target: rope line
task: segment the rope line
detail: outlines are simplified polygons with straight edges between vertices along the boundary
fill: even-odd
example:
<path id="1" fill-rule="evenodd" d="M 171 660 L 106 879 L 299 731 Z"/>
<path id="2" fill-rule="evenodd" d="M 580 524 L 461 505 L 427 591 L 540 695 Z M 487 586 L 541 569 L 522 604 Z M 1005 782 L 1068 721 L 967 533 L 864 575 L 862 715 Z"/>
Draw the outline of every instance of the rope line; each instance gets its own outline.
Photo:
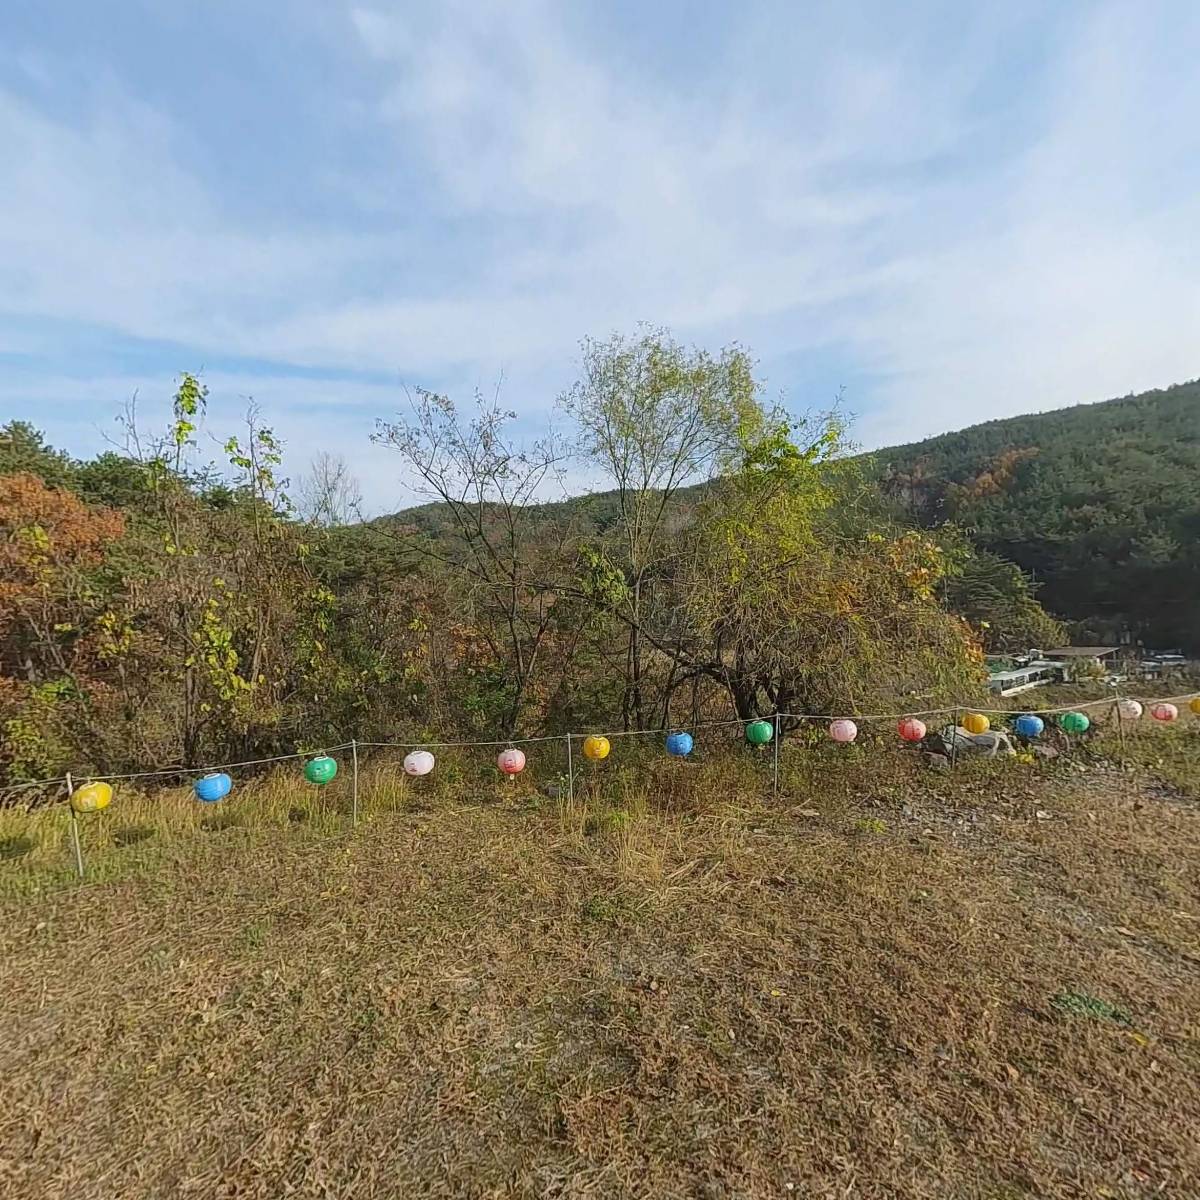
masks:
<path id="1" fill-rule="evenodd" d="M 482 741 L 450 742 L 372 742 L 360 741 L 356 744 L 361 748 L 395 748 L 399 749 L 456 748 L 508 746 L 556 741 L 560 741 L 566 736 L 586 736 L 558 734 L 522 738 Z"/>
<path id="2" fill-rule="evenodd" d="M 1024 714 L 1051 715 L 1115 705 L 1125 699 L 1136 699 L 1146 707 L 1164 703 L 1179 704 L 1200 697 L 1200 693 L 1192 692 L 1182 695 L 1153 699 L 1111 696 L 1106 698 L 1046 708 L 1001 709 L 959 704 L 933 709 L 880 714 L 846 714 L 777 713 L 778 718 L 802 721 L 824 721 L 848 719 L 858 722 L 890 721 L 910 717 L 925 717 L 973 711 L 988 716 L 1015 716 Z M 611 739 L 626 736 L 655 736 L 677 731 L 688 731 L 745 725 L 746 720 L 728 720 L 666 726 L 648 730 L 621 730 L 597 734 L 573 732 L 560 734 L 478 741 L 412 742 L 368 741 L 348 742 L 323 748 L 322 753 L 352 748 L 439 749 L 460 749 L 537 744 L 591 736 L 603 736 Z M 311 752 L 294 752 L 287 754 L 238 762 L 219 763 L 204 767 L 174 767 L 134 773 L 100 775 L 72 774 L 72 778 L 81 785 L 87 782 L 108 782 L 205 773 L 307 758 Z M 47 779 L 0 786 L 0 794 L 16 792 L 66 783 L 66 775 Z"/>

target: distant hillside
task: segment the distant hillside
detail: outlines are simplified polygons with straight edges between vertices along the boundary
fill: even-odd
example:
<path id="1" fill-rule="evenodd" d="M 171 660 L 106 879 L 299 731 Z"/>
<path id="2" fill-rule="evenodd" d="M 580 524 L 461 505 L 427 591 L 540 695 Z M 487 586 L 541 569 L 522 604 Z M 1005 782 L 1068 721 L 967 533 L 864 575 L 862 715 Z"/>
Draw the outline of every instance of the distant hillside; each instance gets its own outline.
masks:
<path id="1" fill-rule="evenodd" d="M 927 528 L 950 520 L 965 528 L 979 547 L 1017 563 L 1040 584 L 1039 600 L 1055 614 L 1080 623 L 1093 638 L 1116 639 L 1124 633 L 1159 649 L 1180 645 L 1200 654 L 1200 385 L 1199 381 L 1134 396 L 990 422 L 865 456 L 865 462 L 906 519 Z M 615 493 L 598 493 L 545 507 L 568 514 L 585 528 L 604 529 L 616 516 Z M 387 517 L 436 535 L 449 517 L 442 505 L 428 504 Z"/>
<path id="2" fill-rule="evenodd" d="M 580 495 L 538 506 L 538 511 L 573 521 L 581 532 L 602 532 L 619 519 L 618 491 L 613 490 Z M 445 530 L 452 519 L 448 506 L 438 502 L 431 502 L 399 511 L 376 519 L 379 523 L 404 525 L 422 533 L 435 536 Z M 678 494 L 685 504 L 699 497 L 706 485 L 700 484 L 680 490 Z"/>
<path id="3" fill-rule="evenodd" d="M 877 453 L 873 458 L 880 482 L 913 521 L 928 525 L 951 519 L 968 529 L 977 544 L 1018 564 L 1042 583 L 1040 598 L 1051 611 L 1086 624 L 1097 637 L 1113 638 L 1125 630 L 1155 646 L 1182 645 L 1200 653 L 1200 381 L 1161 390 L 1052 412 L 1000 420 Z"/>

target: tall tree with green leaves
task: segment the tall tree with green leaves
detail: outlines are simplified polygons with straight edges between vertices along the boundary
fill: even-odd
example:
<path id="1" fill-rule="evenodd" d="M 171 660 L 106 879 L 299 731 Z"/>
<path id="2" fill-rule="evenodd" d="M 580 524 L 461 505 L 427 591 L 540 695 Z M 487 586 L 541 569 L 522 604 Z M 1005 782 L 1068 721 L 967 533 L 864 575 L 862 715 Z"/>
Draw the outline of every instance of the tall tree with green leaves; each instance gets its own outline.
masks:
<path id="1" fill-rule="evenodd" d="M 636 337 L 583 342 L 582 376 L 560 399 L 560 406 L 578 429 L 578 452 L 616 489 L 618 521 L 598 552 L 607 562 L 592 562 L 591 568 L 608 576 L 607 599 L 625 624 L 625 684 L 622 709 L 626 727 L 645 728 L 650 709 L 646 692 L 646 624 L 656 585 L 667 573 L 678 551 L 676 536 L 687 520 L 679 495 L 684 488 L 712 480 L 733 462 L 740 442 L 761 426 L 765 415 L 757 398 L 752 363 L 747 353 L 734 345 L 715 355 L 681 346 L 663 329 L 645 329 Z"/>
<path id="2" fill-rule="evenodd" d="M 834 414 L 799 423 L 777 420 L 743 443 L 741 460 L 707 493 L 695 518 L 686 565 L 675 583 L 687 626 L 679 644 L 691 673 L 705 676 L 725 689 L 735 714 L 744 719 L 778 713 L 860 711 L 906 696 L 945 700 L 977 681 L 981 654 L 969 627 L 939 604 L 936 587 L 948 564 L 938 543 L 924 534 L 881 525 L 855 500 L 862 487 L 853 464 L 846 462 L 842 424 Z"/>

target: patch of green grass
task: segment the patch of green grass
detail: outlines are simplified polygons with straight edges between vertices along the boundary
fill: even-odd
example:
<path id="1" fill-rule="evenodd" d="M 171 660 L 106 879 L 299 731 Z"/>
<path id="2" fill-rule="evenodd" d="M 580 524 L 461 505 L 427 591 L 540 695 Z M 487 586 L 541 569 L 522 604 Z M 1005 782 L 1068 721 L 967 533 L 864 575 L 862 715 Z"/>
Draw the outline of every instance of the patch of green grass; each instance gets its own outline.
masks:
<path id="1" fill-rule="evenodd" d="M 263 922 L 251 922 L 242 929 L 241 940 L 247 948 L 255 949 L 259 948 L 265 943 L 268 932 L 268 926 Z"/>
<path id="2" fill-rule="evenodd" d="M 1094 744 L 1096 751 L 1104 756 L 1127 764 L 1153 774 L 1170 787 L 1194 799 L 1200 799 L 1200 738 L 1197 734 L 1195 720 L 1184 710 L 1177 722 L 1165 726 L 1145 716 L 1135 725 L 1127 725 L 1123 739 L 1114 729 L 1105 730 Z"/>
<path id="3" fill-rule="evenodd" d="M 602 812 L 590 814 L 585 820 L 583 830 L 585 835 L 591 836 L 614 833 L 628 827 L 632 820 L 632 814 L 627 811 L 619 809 L 610 809 Z"/>
<path id="4" fill-rule="evenodd" d="M 856 821 L 855 828 L 859 833 L 875 835 L 881 834 L 887 832 L 887 826 L 886 822 L 879 818 L 872 817 L 870 818 L 862 818 Z"/>
<path id="5" fill-rule="evenodd" d="M 1130 1015 L 1123 1009 L 1103 999 L 1084 992 L 1064 989 L 1051 999 L 1052 1007 L 1065 1014 L 1086 1017 L 1097 1020 L 1104 1020 L 1127 1026 L 1132 1023 Z"/>
<path id="6" fill-rule="evenodd" d="M 586 898 L 581 906 L 581 916 L 585 922 L 613 925 L 619 924 L 635 915 L 629 902 L 619 895 L 607 894 L 598 894 Z"/>
<path id="7" fill-rule="evenodd" d="M 233 828 L 244 827 L 247 821 L 240 813 L 219 811 L 207 814 L 201 819 L 200 827 L 207 832 L 218 832 Z"/>

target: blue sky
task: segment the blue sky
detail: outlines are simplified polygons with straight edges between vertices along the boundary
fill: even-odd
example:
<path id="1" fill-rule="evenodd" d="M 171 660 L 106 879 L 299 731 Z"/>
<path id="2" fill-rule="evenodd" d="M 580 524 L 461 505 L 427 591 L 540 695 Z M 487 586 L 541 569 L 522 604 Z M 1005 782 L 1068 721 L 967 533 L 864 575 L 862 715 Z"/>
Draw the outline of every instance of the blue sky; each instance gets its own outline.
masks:
<path id="1" fill-rule="evenodd" d="M 371 509 L 388 509 L 412 497 L 391 455 L 367 441 L 375 419 L 403 406 L 402 384 L 427 385 L 463 398 L 504 378 L 503 397 L 532 430 L 573 376 L 579 339 L 651 322 L 713 349 L 735 339 L 755 352 L 769 391 L 797 410 L 824 406 L 841 386 L 863 445 L 889 444 L 1011 413 L 1102 398 L 1200 376 L 1200 7 L 1190 2 L 1021 4 L 767 3 L 409 3 L 9 0 L 0 21 L 0 418 L 27 417 L 79 455 L 101 449 L 119 407 L 136 391 L 144 421 L 161 420 L 178 371 L 201 370 L 211 392 L 210 425 L 226 432 L 252 395 L 286 440 L 294 473 L 319 449 L 344 453 L 360 477 Z"/>

